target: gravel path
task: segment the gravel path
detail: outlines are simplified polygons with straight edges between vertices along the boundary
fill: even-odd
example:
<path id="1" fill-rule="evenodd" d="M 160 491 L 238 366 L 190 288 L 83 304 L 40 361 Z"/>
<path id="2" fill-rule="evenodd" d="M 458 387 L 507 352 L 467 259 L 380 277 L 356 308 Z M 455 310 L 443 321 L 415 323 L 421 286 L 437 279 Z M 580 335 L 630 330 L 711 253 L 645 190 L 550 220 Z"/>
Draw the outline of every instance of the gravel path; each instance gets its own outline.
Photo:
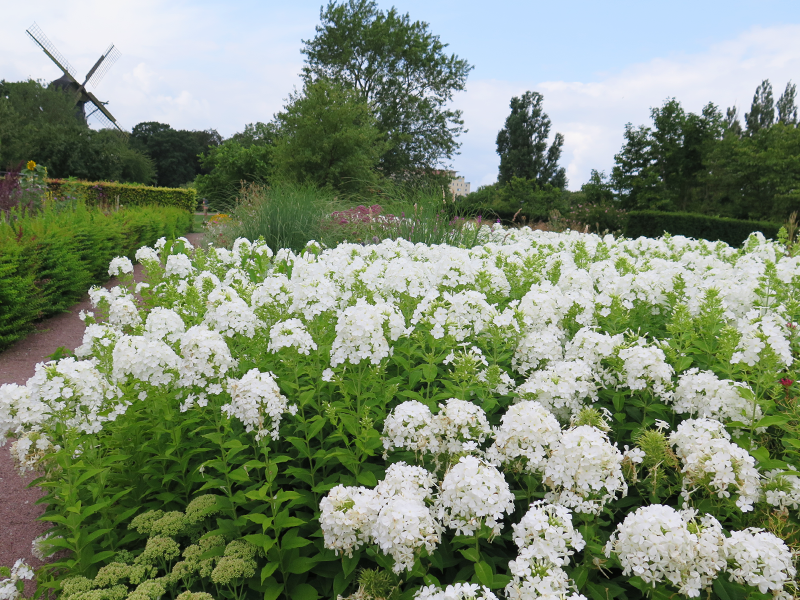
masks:
<path id="1" fill-rule="evenodd" d="M 24 558 L 29 565 L 35 568 L 44 564 L 31 554 L 31 545 L 33 540 L 47 530 L 47 525 L 36 520 L 43 513 L 43 506 L 34 504 L 42 494 L 38 487 L 26 487 L 36 476 L 21 477 L 15 468 L 9 452 L 10 442 L 0 449 L 0 566 L 12 566 L 17 559 Z M 91 309 L 87 292 L 82 301 L 72 307 L 68 313 L 61 314 L 38 323 L 35 331 L 0 354 L 0 384 L 9 383 L 24 384 L 34 373 L 36 364 L 44 361 L 61 346 L 74 351 L 82 342 L 84 326 L 78 315 L 81 310 Z M 201 242 L 203 233 L 185 235 L 194 246 Z M 141 265 L 135 265 L 134 278 L 137 282 L 142 280 Z M 117 284 L 117 279 L 112 279 L 103 286 L 109 288 Z M 26 595 L 31 595 L 34 587 L 26 585 Z"/>

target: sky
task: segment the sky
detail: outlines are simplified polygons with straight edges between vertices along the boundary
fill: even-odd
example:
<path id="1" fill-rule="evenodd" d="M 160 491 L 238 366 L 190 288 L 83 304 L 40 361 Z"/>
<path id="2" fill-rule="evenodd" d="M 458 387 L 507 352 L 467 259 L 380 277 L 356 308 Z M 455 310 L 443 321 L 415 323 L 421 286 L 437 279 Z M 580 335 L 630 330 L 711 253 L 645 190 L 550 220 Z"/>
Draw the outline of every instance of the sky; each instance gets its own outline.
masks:
<path id="1" fill-rule="evenodd" d="M 569 189 L 576 190 L 589 179 L 592 168 L 609 173 L 622 146 L 625 123 L 650 124 L 650 110 L 674 96 L 687 111 L 698 112 L 710 101 L 722 108 L 737 105 L 741 115 L 748 111 L 755 89 L 764 78 L 772 82 L 776 99 L 790 80 L 800 84 L 800 3 L 796 0 L 734 0 L 610 1 L 569 1 L 376 0 L 381 9 L 395 8 L 422 22 L 455 54 L 472 64 L 465 91 L 456 94 L 452 106 L 462 111 L 467 133 L 460 135 L 461 151 L 448 163 L 475 188 L 497 181 L 496 137 L 508 115 L 510 99 L 529 90 L 542 93 L 552 132 L 565 135 L 561 164 L 566 168 Z M 315 36 L 322 0 L 285 2 L 245 0 L 237 2 L 166 0 L 42 0 L 13 11 L 10 0 L 0 0 L 0 80 L 56 79 L 61 73 L 24 32 L 35 22 L 81 75 L 87 72 L 111 42 L 123 53 L 94 91 L 127 130 L 142 121 L 158 121 L 179 129 L 215 129 L 226 138 L 254 121 L 269 121 L 284 105 L 289 94 L 300 85 L 303 41 Z"/>

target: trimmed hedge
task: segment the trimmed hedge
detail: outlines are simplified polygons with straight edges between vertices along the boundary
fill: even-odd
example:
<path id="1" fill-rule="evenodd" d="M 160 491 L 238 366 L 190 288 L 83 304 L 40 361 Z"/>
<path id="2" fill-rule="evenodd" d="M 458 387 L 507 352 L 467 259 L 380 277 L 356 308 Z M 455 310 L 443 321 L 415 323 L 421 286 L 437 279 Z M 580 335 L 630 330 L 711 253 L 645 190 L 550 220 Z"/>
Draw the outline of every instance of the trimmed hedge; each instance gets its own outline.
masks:
<path id="1" fill-rule="evenodd" d="M 650 210 L 630 211 L 623 232 L 627 238 L 648 237 L 659 237 L 665 233 L 712 241 L 722 241 L 734 247 L 742 244 L 752 232 L 760 231 L 767 238 L 775 239 L 781 226 L 775 223 L 724 218 L 692 213 L 664 212 Z"/>
<path id="2" fill-rule="evenodd" d="M 10 222 L 0 222 L 0 352 L 32 331 L 34 321 L 66 311 L 82 297 L 91 285 L 108 281 L 108 264 L 115 256 L 124 255 L 131 258 L 139 247 L 152 244 L 161 237 L 174 238 L 192 230 L 192 215 L 184 210 L 172 207 L 135 207 L 108 214 L 79 204 L 76 208 L 65 210 L 47 210 L 36 217 L 26 217 Z"/>
<path id="3" fill-rule="evenodd" d="M 70 188 L 74 188 L 78 193 L 89 205 L 115 205 L 118 197 L 120 205 L 127 207 L 151 205 L 158 206 L 171 206 L 193 212 L 197 209 L 198 201 L 196 189 L 151 187 L 142 185 L 107 182 L 68 181 L 56 179 L 48 179 L 47 183 L 50 190 L 56 198 L 62 198 L 67 194 Z"/>

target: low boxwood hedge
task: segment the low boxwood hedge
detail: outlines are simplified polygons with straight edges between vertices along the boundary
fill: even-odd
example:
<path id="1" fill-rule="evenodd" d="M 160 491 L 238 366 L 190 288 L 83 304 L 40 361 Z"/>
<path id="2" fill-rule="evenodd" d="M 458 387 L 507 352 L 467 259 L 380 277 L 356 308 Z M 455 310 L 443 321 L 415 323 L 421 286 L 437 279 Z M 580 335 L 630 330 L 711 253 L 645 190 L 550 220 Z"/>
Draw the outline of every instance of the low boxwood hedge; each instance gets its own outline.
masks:
<path id="1" fill-rule="evenodd" d="M 75 192 L 90 205 L 121 205 L 126 207 L 150 205 L 175 207 L 194 212 L 197 208 L 198 200 L 196 190 L 192 189 L 154 187 L 141 185 L 110 182 L 99 182 L 71 181 L 55 179 L 47 179 L 48 190 L 57 198 L 61 198 Z"/>
<path id="2" fill-rule="evenodd" d="M 625 225 L 624 234 L 627 238 L 648 237 L 659 237 L 665 233 L 712 241 L 723 241 L 732 246 L 740 246 L 753 232 L 760 231 L 767 238 L 775 239 L 781 226 L 775 223 L 724 218 L 692 213 L 672 212 L 665 212 L 650 210 L 630 211 Z"/>
<path id="3" fill-rule="evenodd" d="M 161 237 L 177 237 L 192 230 L 192 214 L 179 208 L 152 206 L 132 207 L 109 213 L 79 204 L 71 208 L 48 209 L 34 217 L 0 220 L 0 351 L 29 334 L 35 321 L 67 310 L 83 296 L 91 285 L 102 283 L 108 279 L 108 263 L 116 256 L 124 255 L 131 258 L 139 247 L 152 244 Z"/>

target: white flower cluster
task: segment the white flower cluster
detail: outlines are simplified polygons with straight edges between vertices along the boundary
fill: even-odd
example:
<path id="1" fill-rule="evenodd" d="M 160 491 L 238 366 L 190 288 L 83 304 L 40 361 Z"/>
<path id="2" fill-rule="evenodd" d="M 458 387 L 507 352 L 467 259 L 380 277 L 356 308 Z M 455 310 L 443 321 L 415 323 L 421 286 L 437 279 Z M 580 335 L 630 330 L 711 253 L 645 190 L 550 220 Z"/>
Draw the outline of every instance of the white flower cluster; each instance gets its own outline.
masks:
<path id="1" fill-rule="evenodd" d="M 383 444 L 386 452 L 396 448 L 404 448 L 415 452 L 435 454 L 443 453 L 454 454 L 479 451 L 480 446 L 492 431 L 483 409 L 471 402 L 450 398 L 444 405 L 440 404 L 438 413 L 434 416 L 428 407 L 417 401 L 407 401 L 400 404 L 390 412 L 385 421 L 384 426 Z"/>
<path id="2" fill-rule="evenodd" d="M 514 509 L 514 496 L 502 473 L 493 466 L 474 456 L 469 455 L 463 457 L 447 471 L 441 484 L 440 493 L 436 502 L 436 517 L 447 527 L 455 529 L 457 535 L 472 535 L 484 525 L 490 527 L 495 535 L 500 534 L 502 515 L 512 513 Z"/>
<path id="3" fill-rule="evenodd" d="M 635 575 L 655 587 L 659 583 L 667 581 L 677 588 L 681 594 L 691 597 L 698 597 L 702 590 L 709 588 L 718 574 L 727 565 L 722 551 L 725 537 L 718 521 L 708 514 L 697 523 L 691 513 L 681 513 L 668 506 L 657 504 L 639 508 L 618 525 L 605 547 L 606 556 L 617 555 L 625 575 Z"/>
<path id="4" fill-rule="evenodd" d="M 751 367 L 755 365 L 761 360 L 763 351 L 768 348 L 776 355 L 781 364 L 788 367 L 794 360 L 790 344 L 783 326 L 785 321 L 774 314 L 763 314 L 758 310 L 752 310 L 744 317 L 739 319 L 738 327 L 740 338 L 737 348 L 731 359 L 731 363 L 744 363 Z"/>
<path id="5" fill-rule="evenodd" d="M 633 346 L 619 349 L 617 355 L 624 363 L 618 388 L 625 387 L 633 391 L 647 389 L 652 391 L 654 395 L 665 401 L 671 397 L 672 376 L 674 375 L 674 370 L 666 361 L 665 353 L 662 349 L 652 345 L 647 345 L 643 338 L 639 338 Z"/>
<path id="6" fill-rule="evenodd" d="M 591 365 L 581 360 L 555 361 L 543 369 L 533 372 L 524 383 L 517 388 L 516 393 L 523 398 L 534 399 L 554 414 L 565 420 L 577 413 L 589 402 L 594 402 L 597 398 L 598 383 L 594 370 Z"/>
<path id="7" fill-rule="evenodd" d="M 110 263 L 108 271 L 109 276 L 118 276 L 122 274 L 133 273 L 133 263 L 126 257 L 115 257 Z"/>
<path id="8" fill-rule="evenodd" d="M 381 302 L 371 304 L 359 297 L 355 305 L 344 309 L 341 313 L 336 325 L 336 334 L 331 351 L 331 367 L 349 361 L 355 365 L 364 360 L 368 360 L 373 364 L 379 364 L 381 360 L 391 355 L 392 351 L 388 343 L 385 326 L 388 330 L 388 337 L 395 341 L 402 335 L 407 333 L 403 316 L 393 305 Z"/>
<path id="9" fill-rule="evenodd" d="M 673 399 L 673 408 L 676 413 L 690 414 L 695 417 L 714 419 L 722 422 L 737 421 L 749 424 L 760 419 L 762 415 L 761 409 L 755 400 L 753 392 L 746 384 L 729 380 L 721 380 L 712 372 L 693 368 L 680 375 Z"/>
<path id="10" fill-rule="evenodd" d="M 528 511 L 518 524 L 513 525 L 514 539 L 515 544 L 521 549 L 529 548 L 532 555 L 541 560 L 546 560 L 556 566 L 566 566 L 575 551 L 581 551 L 585 545 L 585 541 L 579 532 L 573 528 L 571 511 L 566 507 L 550 504 L 543 501 L 537 501 L 531 505 Z"/>
<path id="11" fill-rule="evenodd" d="M 270 340 L 268 346 L 269 352 L 277 352 L 283 348 L 294 348 L 301 354 L 307 355 L 313 350 L 317 350 L 317 345 L 301 320 L 293 318 L 276 323 L 270 330 Z"/>
<path id="12" fill-rule="evenodd" d="M 512 576 L 512 581 L 505 587 L 505 596 L 510 600 L 586 600 L 586 597 L 576 591 L 574 584 L 563 569 L 546 560 L 538 559 L 531 548 L 525 548 L 520 551 L 518 558 L 509 562 L 509 570 Z"/>
<path id="13" fill-rule="evenodd" d="M 446 586 L 444 590 L 434 585 L 426 586 L 421 587 L 414 595 L 414 600 L 498 600 L 496 595 L 488 588 L 477 584 L 461 583 Z"/>
<path id="14" fill-rule="evenodd" d="M 435 481 L 434 476 L 420 467 L 409 466 L 402 462 L 390 466 L 383 481 L 373 490 L 361 487 L 336 486 L 320 502 L 320 523 L 324 538 L 325 547 L 352 556 L 353 551 L 366 543 L 374 543 L 395 560 L 393 568 L 396 573 L 411 569 L 421 548 L 433 553 L 440 541 L 441 527 L 434 518 L 429 506 Z"/>
<path id="15" fill-rule="evenodd" d="M 495 428 L 493 445 L 487 450 L 486 457 L 492 463 L 506 465 L 522 460 L 522 467 L 530 472 L 539 472 L 543 471 L 551 449 L 561 437 L 561 428 L 555 417 L 537 402 L 523 401 L 509 407 L 503 416 L 499 427 Z"/>
<path id="16" fill-rule="evenodd" d="M 791 508 L 795 510 L 800 509 L 800 477 L 790 474 L 786 474 L 780 470 L 773 470 L 766 473 L 762 486 L 766 502 L 771 505 L 781 509 L 786 509 Z"/>
<path id="17" fill-rule="evenodd" d="M 17 586 L 24 580 L 32 580 L 34 577 L 34 571 L 25 563 L 24 559 L 18 559 L 11 569 L 10 577 L 0 580 L 0 600 L 15 600 L 23 595 Z"/>
<path id="18" fill-rule="evenodd" d="M 771 533 L 755 528 L 750 528 L 745 530 L 732 532 L 729 538 L 725 539 L 721 553 L 728 562 L 727 571 L 733 581 L 756 587 L 763 594 L 770 592 L 774 593 L 783 591 L 787 583 L 794 579 L 796 572 L 792 552 L 781 539 Z"/>
<path id="19" fill-rule="evenodd" d="M 744 512 L 753 510 L 753 504 L 759 500 L 761 491 L 760 476 L 752 456 L 745 450 L 730 440 L 730 435 L 719 421 L 708 419 L 690 419 L 682 422 L 670 436 L 671 443 L 675 445 L 677 455 L 683 463 L 683 494 L 687 499 L 691 494 L 693 488 L 706 487 L 720 498 L 729 498 L 735 494 L 735 504 Z"/>
<path id="20" fill-rule="evenodd" d="M 256 369 L 251 369 L 240 379 L 227 379 L 227 389 L 231 397 L 231 402 L 222 406 L 221 411 L 231 417 L 235 417 L 244 424 L 247 432 L 256 430 L 256 440 L 270 434 L 273 440 L 278 438 L 278 432 L 282 416 L 287 411 L 296 412 L 296 407 L 292 409 L 288 407 L 286 397 L 282 395 L 273 374 L 269 372 L 263 373 Z"/>
<path id="21" fill-rule="evenodd" d="M 627 488 L 621 468 L 623 456 L 617 447 L 610 442 L 606 434 L 595 427 L 588 425 L 568 428 L 552 447 L 551 455 L 544 468 L 545 483 L 550 486 L 552 491 L 547 494 L 548 501 L 568 507 L 579 513 L 599 514 L 608 501 L 627 494 Z"/>
<path id="22" fill-rule="evenodd" d="M 113 376 L 116 381 L 123 381 L 130 375 L 136 380 L 155 386 L 167 386 L 177 378 L 177 373 L 181 363 L 180 358 L 168 344 L 158 339 L 141 336 L 131 336 L 123 335 L 117 340 L 112 352 L 113 368 Z"/>

